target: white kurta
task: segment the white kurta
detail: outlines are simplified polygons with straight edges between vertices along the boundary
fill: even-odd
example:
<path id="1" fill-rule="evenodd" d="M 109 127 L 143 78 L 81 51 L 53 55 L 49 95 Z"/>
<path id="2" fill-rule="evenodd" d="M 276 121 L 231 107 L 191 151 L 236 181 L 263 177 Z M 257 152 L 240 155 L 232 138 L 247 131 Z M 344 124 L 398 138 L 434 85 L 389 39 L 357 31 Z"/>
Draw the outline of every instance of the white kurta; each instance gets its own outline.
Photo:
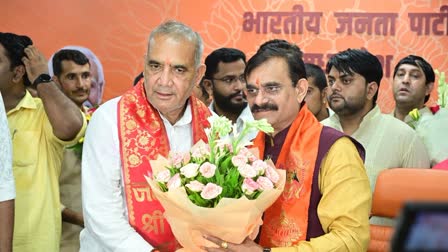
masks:
<path id="1" fill-rule="evenodd" d="M 10 133 L 4 105 L 1 93 L 0 94 L 0 202 L 9 200 L 14 199 L 16 195 L 15 190 L 15 186 L 13 174 L 12 169 L 12 147 Z"/>
<path id="2" fill-rule="evenodd" d="M 432 166 L 448 158 L 448 109 L 442 108 L 434 114 L 431 112 L 429 108 L 425 107 L 419 110 L 421 117 L 416 125 L 416 131 L 423 141 L 430 157 L 431 165 Z M 412 120 L 409 116 L 406 116 L 404 120 L 408 122 Z"/>
<path id="3" fill-rule="evenodd" d="M 153 247 L 141 237 L 129 223 L 122 177 L 123 177 L 119 147 L 117 115 L 117 105 L 120 98 L 118 97 L 107 102 L 94 113 L 87 130 L 84 145 L 82 163 L 82 201 L 85 226 L 80 236 L 81 244 L 81 251 L 91 252 L 108 251 L 122 252 L 127 251 L 150 251 Z M 191 125 L 192 117 L 190 105 L 189 104 L 183 116 L 174 126 L 170 124 L 166 119 L 162 117 L 172 151 L 187 151 L 191 148 L 193 140 Z"/>

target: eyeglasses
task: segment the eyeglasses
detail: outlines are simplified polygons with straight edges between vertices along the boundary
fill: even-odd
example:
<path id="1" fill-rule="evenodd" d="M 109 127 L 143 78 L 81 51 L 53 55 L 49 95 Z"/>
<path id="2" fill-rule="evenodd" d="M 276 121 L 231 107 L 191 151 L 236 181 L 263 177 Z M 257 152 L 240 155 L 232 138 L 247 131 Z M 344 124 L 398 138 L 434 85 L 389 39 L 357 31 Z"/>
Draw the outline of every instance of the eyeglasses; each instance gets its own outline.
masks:
<path id="1" fill-rule="evenodd" d="M 239 75 L 241 76 L 226 76 L 222 78 L 212 78 L 212 80 L 222 81 L 223 82 L 229 85 L 230 85 L 238 81 L 238 80 L 242 83 L 246 83 L 246 80 L 244 75 Z"/>
<path id="2" fill-rule="evenodd" d="M 267 85 L 259 87 L 260 88 L 251 85 L 247 85 L 246 89 L 245 89 L 247 97 L 252 98 L 253 98 L 257 97 L 260 92 L 260 90 L 262 94 L 268 96 L 275 96 L 281 92 L 282 86 L 277 84 L 267 84 Z"/>

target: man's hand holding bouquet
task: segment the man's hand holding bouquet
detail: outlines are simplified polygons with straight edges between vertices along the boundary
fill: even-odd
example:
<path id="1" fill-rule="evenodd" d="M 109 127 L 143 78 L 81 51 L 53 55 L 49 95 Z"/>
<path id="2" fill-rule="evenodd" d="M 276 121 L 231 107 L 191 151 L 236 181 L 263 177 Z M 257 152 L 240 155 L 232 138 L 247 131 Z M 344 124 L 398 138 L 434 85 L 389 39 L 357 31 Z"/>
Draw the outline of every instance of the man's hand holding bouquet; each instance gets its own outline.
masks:
<path id="1" fill-rule="evenodd" d="M 151 161 L 152 173 L 147 179 L 154 194 L 164 207 L 165 211 L 165 216 L 169 223 L 175 236 L 184 249 L 190 251 L 201 251 L 201 247 L 213 245 L 202 237 L 205 233 L 233 243 L 241 243 L 249 236 L 254 239 L 262 222 L 262 214 L 280 195 L 283 190 L 285 179 L 285 170 L 276 170 L 270 160 L 264 161 L 259 159 L 256 152 L 247 148 L 251 143 L 247 138 L 247 134 L 255 130 L 271 133 L 273 129 L 265 119 L 257 121 L 246 122 L 242 131 L 238 133 L 227 117 L 210 117 L 211 128 L 206 130 L 209 143 L 198 142 L 186 153 L 170 153 L 168 159 L 162 158 Z"/>

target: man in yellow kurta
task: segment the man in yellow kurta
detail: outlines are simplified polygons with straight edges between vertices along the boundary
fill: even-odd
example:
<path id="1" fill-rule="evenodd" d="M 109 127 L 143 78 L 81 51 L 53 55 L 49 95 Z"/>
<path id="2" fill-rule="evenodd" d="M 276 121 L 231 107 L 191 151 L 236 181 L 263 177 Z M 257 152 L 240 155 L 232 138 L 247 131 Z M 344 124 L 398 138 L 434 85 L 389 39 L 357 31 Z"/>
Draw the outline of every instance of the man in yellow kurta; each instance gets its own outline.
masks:
<path id="1" fill-rule="evenodd" d="M 41 53 L 33 46 L 30 38 L 9 33 L 0 33 L 0 90 L 3 97 L 13 144 L 13 170 L 16 185 L 15 220 L 13 243 L 13 251 L 27 252 L 36 251 L 59 251 L 59 245 L 61 222 L 58 180 L 64 146 L 77 142 L 85 130 L 86 122 L 80 110 L 61 91 L 48 74 L 47 62 Z M 31 83 L 36 89 L 40 98 L 33 98 L 25 87 Z"/>
<path id="2" fill-rule="evenodd" d="M 255 145 L 262 153 L 264 158 L 271 157 L 278 168 L 287 170 L 287 182 L 283 193 L 275 203 L 265 212 L 259 238 L 260 246 L 248 238 L 241 244 L 231 244 L 214 237 L 207 237 L 213 242 L 221 245 L 221 248 L 207 248 L 208 251 L 225 251 L 226 247 L 232 251 L 354 251 L 366 251 L 369 240 L 369 215 L 371 204 L 371 191 L 362 159 L 363 147 L 354 140 L 333 129 L 322 126 L 308 109 L 303 101 L 308 87 L 304 66 L 299 48 L 285 41 L 274 40 L 261 46 L 257 53 L 248 61 L 245 73 L 247 80 L 247 97 L 255 119 L 265 118 L 273 125 L 274 133 L 270 136 L 259 133 L 255 140 Z"/>

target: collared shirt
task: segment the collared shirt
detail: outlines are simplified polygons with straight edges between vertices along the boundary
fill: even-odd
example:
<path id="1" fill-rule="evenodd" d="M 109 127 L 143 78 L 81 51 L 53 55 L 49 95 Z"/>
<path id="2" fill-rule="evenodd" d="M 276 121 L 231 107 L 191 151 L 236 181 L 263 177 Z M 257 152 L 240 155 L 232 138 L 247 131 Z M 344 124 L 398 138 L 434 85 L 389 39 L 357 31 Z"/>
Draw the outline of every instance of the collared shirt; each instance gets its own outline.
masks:
<path id="1" fill-rule="evenodd" d="M 0 202 L 10 200 L 15 198 L 15 187 L 13 174 L 12 169 L 12 147 L 9 129 L 4 105 L 1 93 L 0 94 Z"/>
<path id="2" fill-rule="evenodd" d="M 13 167 L 16 185 L 15 218 L 14 237 L 13 241 L 14 251 L 59 251 L 59 243 L 61 228 L 61 217 L 58 179 L 61 171 L 62 157 L 64 146 L 76 143 L 85 132 L 86 124 L 85 117 L 82 129 L 72 141 L 62 141 L 53 134 L 53 129 L 46 113 L 41 99 L 32 97 L 28 91 L 25 96 L 14 109 L 10 110 L 7 114 L 13 145 Z"/>
<path id="3" fill-rule="evenodd" d="M 81 243 L 81 251 L 93 252 L 98 251 L 150 251 L 153 247 L 141 237 L 129 223 L 124 190 L 122 167 L 119 146 L 117 108 L 120 97 L 111 100 L 102 105 L 93 115 L 88 128 L 84 144 L 82 164 L 82 192 L 83 210 L 86 228 L 82 230 L 80 237 Z M 192 147 L 193 137 L 191 127 L 192 117 L 190 104 L 188 105 L 182 118 L 172 125 L 161 115 L 168 137 L 171 151 L 187 151 Z"/>
<path id="4" fill-rule="evenodd" d="M 375 187 L 376 179 L 380 171 L 389 168 L 429 168 L 429 157 L 424 145 L 421 140 L 409 126 L 397 119 L 389 115 L 382 114 L 378 106 L 375 106 L 372 110 L 367 113 L 362 120 L 358 128 L 351 136 L 362 144 L 366 151 L 365 165 L 373 193 Z M 338 115 L 334 115 L 321 122 L 323 124 L 343 132 L 343 130 Z"/>
<path id="5" fill-rule="evenodd" d="M 247 122 L 254 121 L 254 118 L 251 112 L 249 104 L 243 109 L 243 110 L 238 117 L 236 121 L 237 129 L 238 133 L 242 131 L 244 126 L 244 122 Z M 253 131 L 255 132 L 251 132 L 247 135 L 247 139 L 251 141 L 252 140 L 255 138 L 258 132 L 259 131 Z M 213 115 L 218 115 L 214 109 L 214 103 L 213 100 L 209 106 L 209 108 Z"/>
<path id="6" fill-rule="evenodd" d="M 425 145 L 427 150 L 430 157 L 431 167 L 438 163 L 448 158 L 448 135 L 447 131 L 448 127 L 448 109 L 444 108 L 440 108 L 434 115 L 429 108 L 425 106 L 425 107 L 419 110 L 420 118 L 416 124 L 415 130 L 422 140 Z M 407 122 L 412 121 L 411 117 L 408 114 L 403 121 Z"/>
<path id="7" fill-rule="evenodd" d="M 170 150 L 176 152 L 184 152 L 189 151 L 193 144 L 193 138 L 191 126 L 192 120 L 191 106 L 190 103 L 187 103 L 187 106 L 183 115 L 173 126 L 159 111 L 159 115 L 160 115 L 165 127 L 169 140 Z"/>

